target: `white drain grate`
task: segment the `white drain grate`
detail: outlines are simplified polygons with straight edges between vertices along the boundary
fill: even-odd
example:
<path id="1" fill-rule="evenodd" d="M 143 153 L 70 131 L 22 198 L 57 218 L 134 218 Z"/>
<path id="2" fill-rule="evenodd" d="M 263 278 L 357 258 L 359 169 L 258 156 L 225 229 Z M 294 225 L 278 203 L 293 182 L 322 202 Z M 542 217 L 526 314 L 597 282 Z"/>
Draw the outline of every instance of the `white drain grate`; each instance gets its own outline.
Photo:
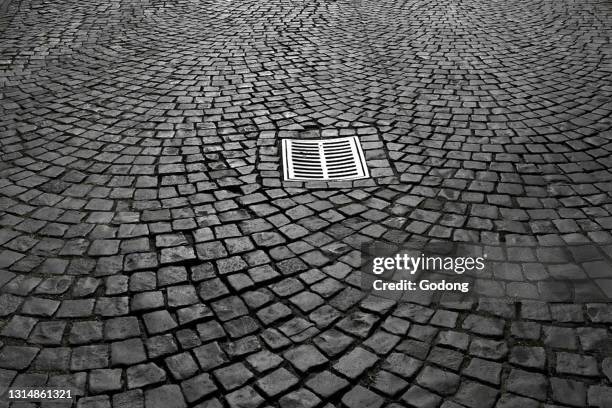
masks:
<path id="1" fill-rule="evenodd" d="M 284 172 L 284 179 L 290 181 L 337 180 L 349 180 L 367 178 L 369 175 L 362 149 L 357 136 L 323 140 L 312 140 L 282 139 L 282 145 Z"/>

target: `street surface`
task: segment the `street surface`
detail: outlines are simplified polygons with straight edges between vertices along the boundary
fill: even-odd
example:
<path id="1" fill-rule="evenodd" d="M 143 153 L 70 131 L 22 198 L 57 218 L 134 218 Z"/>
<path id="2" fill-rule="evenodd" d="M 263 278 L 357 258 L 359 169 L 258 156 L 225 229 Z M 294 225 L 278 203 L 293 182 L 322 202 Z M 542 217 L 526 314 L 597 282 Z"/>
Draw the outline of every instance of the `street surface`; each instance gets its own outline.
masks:
<path id="1" fill-rule="evenodd" d="M 612 252 L 612 2 L 603 0 L 377 0 L 204 0 L 10 0 L 0 20 L 0 389 L 42 386 L 75 389 L 79 408 L 283 407 L 540 408 L 612 406 L 612 303 L 544 303 L 545 298 L 516 304 L 497 299 L 445 304 L 421 304 L 372 298 L 360 290 L 361 245 L 377 242 L 423 244 L 437 240 L 488 245 L 529 244 L 510 261 L 592 261 L 602 290 L 612 296 L 612 268 L 595 254 Z M 328 138 L 358 135 L 372 178 L 346 182 L 283 182 L 279 147 L 281 138 Z M 533 272 L 527 263 L 514 272 L 526 282 Z M 44 407 L 71 406 L 66 402 L 43 402 Z"/>

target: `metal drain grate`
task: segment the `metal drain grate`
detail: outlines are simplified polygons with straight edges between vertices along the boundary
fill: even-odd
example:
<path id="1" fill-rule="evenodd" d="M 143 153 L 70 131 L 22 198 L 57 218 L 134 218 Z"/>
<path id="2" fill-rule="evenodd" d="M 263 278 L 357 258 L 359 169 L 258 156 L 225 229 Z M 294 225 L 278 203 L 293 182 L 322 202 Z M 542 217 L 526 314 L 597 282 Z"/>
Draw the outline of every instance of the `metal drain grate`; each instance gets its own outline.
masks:
<path id="1" fill-rule="evenodd" d="M 357 136 L 323 140 L 310 140 L 282 139 L 282 145 L 284 172 L 284 179 L 290 181 L 335 180 L 349 180 L 367 178 L 369 175 L 362 149 Z"/>

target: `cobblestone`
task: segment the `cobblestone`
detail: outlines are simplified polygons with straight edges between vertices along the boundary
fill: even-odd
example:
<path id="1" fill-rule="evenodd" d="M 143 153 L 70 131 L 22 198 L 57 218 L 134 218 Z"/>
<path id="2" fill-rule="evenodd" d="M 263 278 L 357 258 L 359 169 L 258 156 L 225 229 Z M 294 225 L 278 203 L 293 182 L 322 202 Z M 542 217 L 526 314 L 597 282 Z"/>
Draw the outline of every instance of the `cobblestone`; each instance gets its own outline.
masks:
<path id="1" fill-rule="evenodd" d="M 77 397 L 72 406 L 87 408 L 284 407 L 541 408 L 608 406 L 612 403 L 610 246 L 612 242 L 611 97 L 610 5 L 602 1 L 413 2 L 370 1 L 244 2 L 129 2 L 8 0 L 0 13 L 0 392 L 10 386 L 72 386 Z M 361 291 L 359 272 L 364 246 L 375 242 L 425 244 L 435 241 L 478 244 L 495 266 L 494 279 L 514 281 L 505 288 L 488 287 L 493 298 L 509 294 L 532 298 L 519 303 L 480 299 L 464 303 L 374 298 Z M 308 139 L 358 136 L 371 175 L 370 179 L 335 182 L 284 182 L 279 139 Z M 559 286 L 535 281 L 551 279 L 586 282 L 576 290 L 592 303 L 571 303 Z"/>

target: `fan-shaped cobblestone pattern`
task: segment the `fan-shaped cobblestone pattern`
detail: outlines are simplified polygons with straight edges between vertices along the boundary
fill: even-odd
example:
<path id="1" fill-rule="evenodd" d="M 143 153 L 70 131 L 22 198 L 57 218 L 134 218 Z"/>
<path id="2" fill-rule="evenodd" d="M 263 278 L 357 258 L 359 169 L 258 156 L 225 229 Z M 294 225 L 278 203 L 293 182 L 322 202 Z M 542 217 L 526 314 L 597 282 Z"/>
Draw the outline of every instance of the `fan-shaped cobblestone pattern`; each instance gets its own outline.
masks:
<path id="1" fill-rule="evenodd" d="M 10 1 L 0 18 L 0 314 L 0 388 L 34 386 L 75 387 L 79 407 L 313 407 L 317 406 L 485 408 L 606 406 L 612 398 L 610 346 L 611 304 L 508 304 L 492 301 L 421 305 L 368 298 L 359 289 L 360 246 L 376 241 L 423 243 L 433 239 L 473 242 L 551 246 L 578 245 L 584 261 L 591 244 L 609 250 L 611 235 L 612 4 L 605 1 L 191 1 Z M 373 179 L 352 182 L 286 183 L 281 180 L 279 145 L 283 137 L 313 138 L 359 135 Z"/>

